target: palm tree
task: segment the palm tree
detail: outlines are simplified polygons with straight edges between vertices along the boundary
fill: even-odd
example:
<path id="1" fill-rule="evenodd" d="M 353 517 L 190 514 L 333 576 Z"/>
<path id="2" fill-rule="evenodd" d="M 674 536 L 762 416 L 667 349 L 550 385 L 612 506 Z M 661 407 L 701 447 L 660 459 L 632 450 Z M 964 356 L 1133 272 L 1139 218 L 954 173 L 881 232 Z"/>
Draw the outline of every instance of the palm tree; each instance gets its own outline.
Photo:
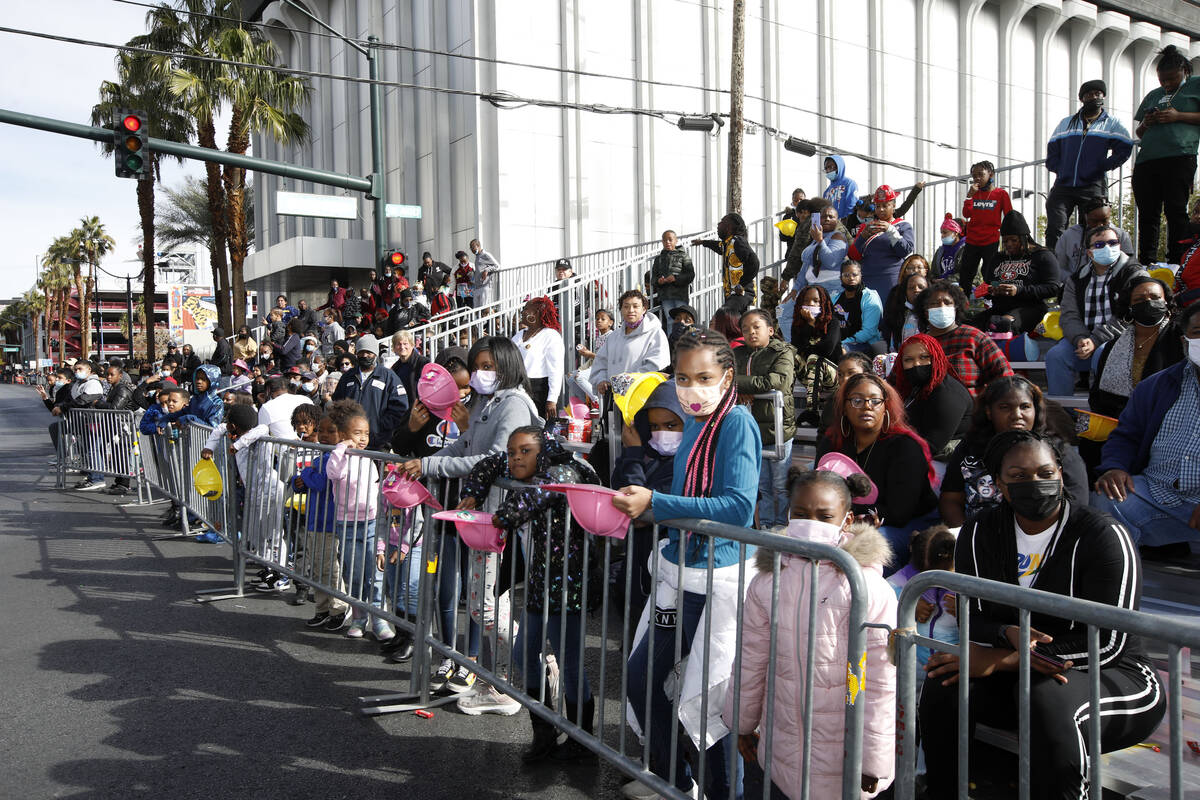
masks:
<path id="1" fill-rule="evenodd" d="M 173 56 L 150 55 L 145 63 L 152 76 L 167 83 L 182 109 L 194 120 L 198 145 L 217 150 L 215 120 L 222 106 L 219 82 L 223 66 L 182 56 L 216 56 L 215 40 L 228 22 L 221 18 L 240 18 L 240 3 L 236 0 L 181 0 L 177 9 L 162 5 L 147 13 L 148 33 L 131 40 L 131 45 L 177 54 Z M 219 164 L 206 161 L 205 166 L 213 245 L 210 249 L 210 265 L 212 269 L 219 324 L 227 331 L 232 327 L 230 284 L 226 249 L 225 200 Z"/>
<path id="2" fill-rule="evenodd" d="M 190 140 L 193 132 L 191 119 L 179 106 L 165 81 L 155 77 L 147 62 L 147 56 L 123 51 L 117 57 L 119 82 L 103 81 L 99 89 L 100 102 L 93 106 L 91 114 L 92 124 L 99 126 L 110 124 L 125 110 L 143 110 L 146 114 L 147 134 L 154 138 L 185 142 Z M 153 299 L 155 295 L 155 181 L 161 182 L 161 164 L 166 155 L 148 148 L 150 178 L 137 182 L 136 190 L 142 234 L 142 259 L 143 297 L 149 298 L 145 313 L 153 320 Z M 155 359 L 152 337 L 149 341 L 147 359 Z M 113 152 L 112 143 L 101 143 L 106 155 Z"/>
<path id="3" fill-rule="evenodd" d="M 56 237 L 47 249 L 46 260 L 54 265 L 54 269 L 59 276 L 60 301 L 58 310 L 59 314 L 59 336 L 60 364 L 65 360 L 66 321 L 70 313 L 70 290 L 72 282 L 76 291 L 81 329 L 85 328 L 87 306 L 83 306 L 84 289 L 79 249 L 72 240 L 72 235 Z"/>
<path id="4" fill-rule="evenodd" d="M 246 154 L 252 134 L 262 132 L 287 145 L 308 138 L 308 124 L 294 111 L 308 99 L 309 87 L 306 80 L 261 69 L 225 65 L 185 58 L 157 56 L 151 61 L 196 123 L 198 144 L 216 149 L 215 117 L 227 102 L 232 116 L 226 144 L 230 152 Z M 143 38 L 149 47 L 182 55 L 199 55 L 266 66 L 278 65 L 278 55 L 274 45 L 259 33 L 231 20 L 242 17 L 239 0 L 181 0 L 179 11 L 161 6 L 148 14 L 149 33 Z M 229 330 L 244 323 L 245 292 L 243 266 L 250 242 L 245 223 L 245 170 L 227 166 L 223 172 L 215 163 L 206 162 L 206 185 L 214 246 L 210 248 L 220 321 Z"/>
<path id="5" fill-rule="evenodd" d="M 281 144 L 289 145 L 307 140 L 310 132 L 308 124 L 295 110 L 307 102 L 311 87 L 304 79 L 267 70 L 236 68 L 227 70 L 223 78 L 223 94 L 231 103 L 231 119 L 227 142 L 227 151 L 243 155 L 248 151 L 253 133 L 263 133 Z M 222 177 L 226 198 L 226 224 L 232 276 L 233 314 L 235 326 L 244 325 L 245 289 L 243 266 L 249 246 L 245 217 L 245 169 L 226 165 Z M 273 67 L 278 63 L 277 50 L 272 42 L 247 29 L 238 27 L 225 30 L 219 41 L 219 51 L 224 59 Z"/>
<path id="6" fill-rule="evenodd" d="M 182 183 L 172 188 L 165 188 L 166 201 L 160 204 L 156 211 L 156 234 L 160 247 L 168 250 L 187 244 L 199 244 L 212 249 L 212 226 L 208 203 L 208 194 L 205 179 L 187 176 Z M 253 184 L 247 184 L 245 188 L 244 222 L 248 243 L 253 244 L 254 226 Z"/>
<path id="7" fill-rule="evenodd" d="M 26 315 L 30 318 L 33 330 L 34 340 L 33 344 L 34 358 L 40 366 L 41 353 L 40 342 L 40 322 L 46 309 L 45 299 L 36 286 L 23 293 L 22 301 Z"/>
<path id="8" fill-rule="evenodd" d="M 71 240 L 81 260 L 89 265 L 89 273 L 85 287 L 86 291 L 81 297 L 80 319 L 81 323 L 81 352 L 83 358 L 87 358 L 91 351 L 91 326 L 88 321 L 96 284 L 96 268 L 100 262 L 116 245 L 115 239 L 107 233 L 98 216 L 81 218 L 79 226 L 71 233 Z"/>

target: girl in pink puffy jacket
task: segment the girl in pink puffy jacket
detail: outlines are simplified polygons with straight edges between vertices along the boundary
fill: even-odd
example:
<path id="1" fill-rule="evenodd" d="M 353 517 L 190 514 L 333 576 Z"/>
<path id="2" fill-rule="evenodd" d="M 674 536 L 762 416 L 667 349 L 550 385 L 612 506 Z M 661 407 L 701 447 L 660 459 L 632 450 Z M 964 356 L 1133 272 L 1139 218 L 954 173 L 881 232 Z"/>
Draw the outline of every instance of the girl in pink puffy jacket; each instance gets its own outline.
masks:
<path id="1" fill-rule="evenodd" d="M 806 711 L 813 717 L 808 797 L 841 798 L 846 702 L 866 703 L 860 797 L 871 798 L 888 787 L 894 778 L 895 722 L 895 669 L 887 659 L 887 631 L 868 627 L 862 685 L 848 686 L 847 628 L 851 596 L 848 580 L 829 562 L 818 564 L 798 556 L 782 554 L 774 625 L 776 632 L 775 672 L 771 766 L 772 797 L 800 798 L 804 778 L 804 720 Z M 852 498 L 869 494 L 869 480 L 861 473 L 845 479 L 830 471 L 793 472 L 789 477 L 791 519 L 786 535 L 840 547 L 860 563 L 867 584 L 867 623 L 896 624 L 897 597 L 883 577 L 883 569 L 892 556 L 887 540 L 874 527 L 853 521 Z M 738 736 L 742 756 L 763 766 L 766 758 L 767 691 L 772 622 L 771 607 L 775 553 L 760 547 L 756 554 L 757 575 L 751 580 L 745 602 L 742 649 L 733 671 L 740 669 L 740 701 L 736 720 L 733 713 L 734 692 L 726 694 L 723 719 Z M 810 629 L 809 599 L 815 569 L 818 603 L 814 629 Z M 805 684 L 807 669 L 813 669 L 812 707 L 806 709 Z M 813 661 L 808 663 L 809 635 L 814 636 Z"/>

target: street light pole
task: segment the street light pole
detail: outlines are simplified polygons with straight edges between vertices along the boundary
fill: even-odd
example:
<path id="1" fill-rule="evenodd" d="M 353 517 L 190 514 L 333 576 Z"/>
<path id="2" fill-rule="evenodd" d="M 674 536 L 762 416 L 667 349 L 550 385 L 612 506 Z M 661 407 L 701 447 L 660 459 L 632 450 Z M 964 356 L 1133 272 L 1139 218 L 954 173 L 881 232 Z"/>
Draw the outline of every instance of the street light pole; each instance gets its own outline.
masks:
<path id="1" fill-rule="evenodd" d="M 368 64 L 368 75 L 371 82 L 369 93 L 371 128 L 372 171 L 370 178 L 371 188 L 367 196 L 373 201 L 375 262 L 372 267 L 380 268 L 387 249 L 386 194 L 386 178 L 383 147 L 382 110 L 383 105 L 378 66 L 379 39 L 374 36 L 368 36 L 369 47 L 364 48 L 356 41 L 347 37 L 314 15 L 294 0 L 282 0 L 286 5 L 294 9 L 366 57 Z"/>

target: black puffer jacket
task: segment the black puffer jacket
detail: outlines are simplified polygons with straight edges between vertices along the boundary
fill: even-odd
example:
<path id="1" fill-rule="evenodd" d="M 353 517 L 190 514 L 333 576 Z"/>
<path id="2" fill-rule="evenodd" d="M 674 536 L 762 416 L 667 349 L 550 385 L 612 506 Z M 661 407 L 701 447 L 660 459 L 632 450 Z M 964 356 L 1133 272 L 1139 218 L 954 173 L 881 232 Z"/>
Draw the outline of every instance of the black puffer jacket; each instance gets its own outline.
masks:
<path id="1" fill-rule="evenodd" d="M 136 408 L 135 394 L 134 387 L 128 375 L 122 371 L 119 383 L 109 385 L 107 397 L 98 403 L 96 407 L 100 408 L 118 410 L 130 410 Z"/>

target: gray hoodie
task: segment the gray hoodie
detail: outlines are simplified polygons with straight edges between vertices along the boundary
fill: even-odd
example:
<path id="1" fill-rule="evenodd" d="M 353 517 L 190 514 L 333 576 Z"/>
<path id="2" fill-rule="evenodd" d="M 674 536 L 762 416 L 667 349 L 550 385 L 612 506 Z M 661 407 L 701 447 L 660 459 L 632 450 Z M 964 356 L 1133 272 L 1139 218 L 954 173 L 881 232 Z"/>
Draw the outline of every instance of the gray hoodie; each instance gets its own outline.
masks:
<path id="1" fill-rule="evenodd" d="M 638 328 L 628 333 L 623 319 L 617 319 L 618 325 L 605 339 L 596 355 L 589 378 L 593 385 L 612 380 L 613 376 L 624 373 L 661 371 L 670 363 L 670 347 L 657 315 L 647 312 Z"/>
<path id="2" fill-rule="evenodd" d="M 490 397 L 479 397 L 471 408 L 468 429 L 456 440 L 433 455 L 421 459 L 421 473 L 435 477 L 452 478 L 466 476 L 476 464 L 488 455 L 506 452 L 508 440 L 514 430 L 527 425 L 543 425 L 544 421 L 535 407 L 533 401 L 522 388 L 502 390 Z"/>

